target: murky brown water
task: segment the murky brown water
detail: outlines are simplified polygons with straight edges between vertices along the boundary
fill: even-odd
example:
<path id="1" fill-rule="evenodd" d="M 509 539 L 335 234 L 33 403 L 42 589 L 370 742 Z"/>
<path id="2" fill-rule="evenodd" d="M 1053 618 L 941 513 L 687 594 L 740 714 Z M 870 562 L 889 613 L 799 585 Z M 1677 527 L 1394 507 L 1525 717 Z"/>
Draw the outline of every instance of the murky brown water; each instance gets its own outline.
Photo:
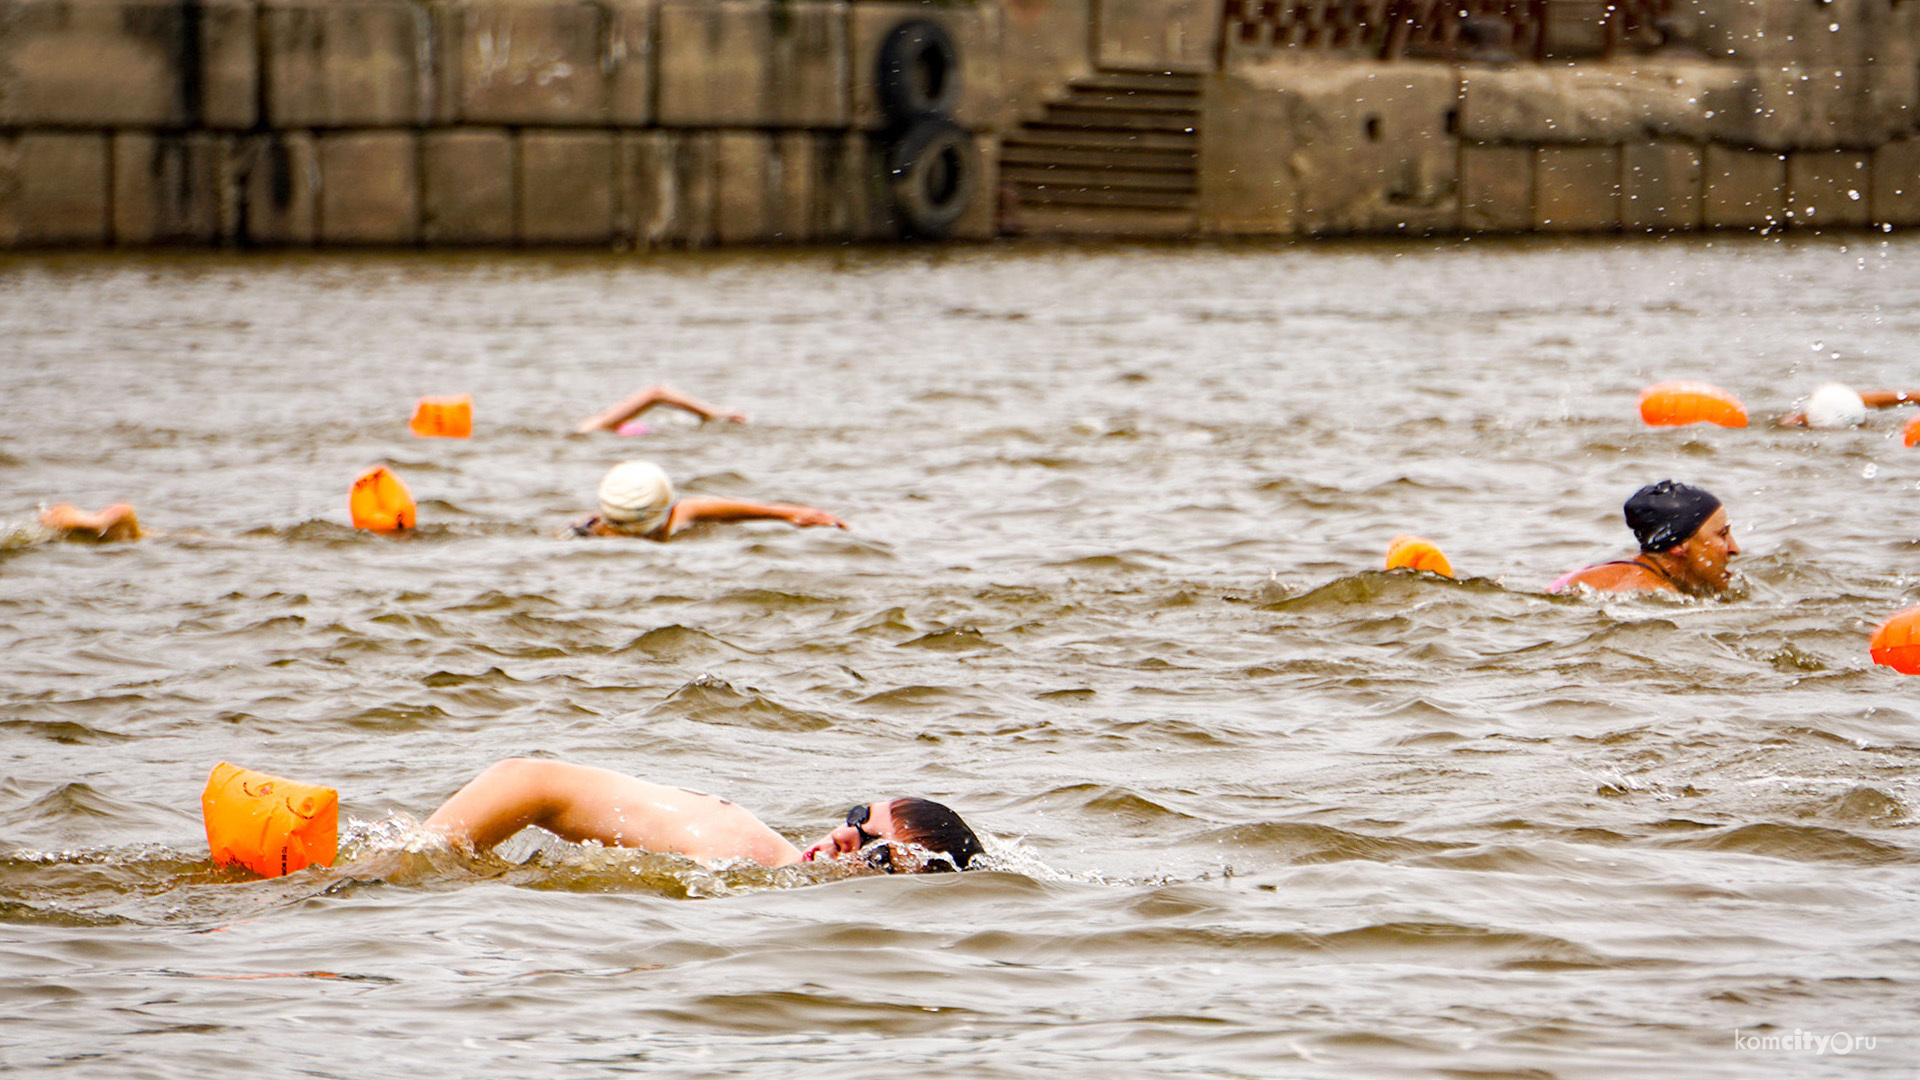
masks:
<path id="1" fill-rule="evenodd" d="M 1634 395 L 1656 378 L 1710 377 L 1769 415 L 1828 378 L 1865 386 L 1920 384 L 1920 237 L 766 253 L 655 257 L 57 257 L 0 263 L 0 750 L 0 1065 L 17 1075 L 206 1076 L 1080 1076 L 1913 1076 L 1920 977 L 1920 685 L 1868 662 L 1871 627 L 1920 597 L 1920 460 L 1889 411 L 1858 431 L 1646 429 Z M 518 838 L 495 861 L 421 849 L 410 823 L 496 757 L 548 753 L 728 794 L 803 841 L 861 798 L 907 791 L 949 800 L 989 835 L 997 870 L 946 878 L 813 880 L 806 871 L 708 872 L 674 859 Z M 1715 604 L 1547 598 L 1540 589 L 1561 571 L 1627 551 L 1620 500 L 1666 474 L 1719 492 L 1745 549 L 1743 597 Z M 261 883 L 207 862 L 197 796 L 220 759 L 339 787 L 348 824 L 345 867 Z M 848 519 L 852 533 L 742 525 L 665 545 L 552 538 L 614 460 L 651 455 L 692 491 L 813 502 Z M 576 417 L 656 379 L 753 414 L 745 429 L 659 420 L 643 438 L 562 436 Z M 30 543 L 36 502 L 134 500 L 159 538 L 119 548 Z M 411 483 L 425 527 L 395 542 L 346 527 L 347 484 L 378 461 Z M 416 396 L 473 392 L 475 439 L 413 440 L 404 421 Z M 1398 531 L 1433 537 L 1464 576 L 1457 584 L 1372 571 Z M 1745 1049 L 1734 1034 L 1874 1037 L 1849 1052 Z"/>

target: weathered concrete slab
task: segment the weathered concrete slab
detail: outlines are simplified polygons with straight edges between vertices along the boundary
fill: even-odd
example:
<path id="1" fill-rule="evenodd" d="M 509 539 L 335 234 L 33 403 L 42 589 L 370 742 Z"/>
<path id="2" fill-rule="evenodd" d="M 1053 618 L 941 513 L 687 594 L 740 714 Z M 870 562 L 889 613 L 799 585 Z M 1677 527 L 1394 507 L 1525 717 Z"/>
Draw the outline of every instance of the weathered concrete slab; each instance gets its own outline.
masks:
<path id="1" fill-rule="evenodd" d="M 1462 137 L 1480 142 L 1593 143 L 1627 143 L 1654 138 L 1705 139 L 1710 127 L 1708 95 L 1739 85 L 1742 73 L 1702 62 L 1645 59 L 1626 64 L 1522 65 L 1496 69 L 1463 69 L 1459 129 Z"/>
<path id="2" fill-rule="evenodd" d="M 520 169 L 518 191 L 520 240 L 529 244 L 608 245 L 614 241 L 615 136 L 609 132 L 524 131 L 519 138 Z"/>
<path id="3" fill-rule="evenodd" d="M 975 136 L 975 157 L 979 171 L 977 184 L 965 211 L 947 235 L 962 240 L 986 240 L 997 236 L 1000 210 L 1000 139 L 991 133 Z"/>
<path id="4" fill-rule="evenodd" d="M 230 172 L 228 186 L 238 194 L 231 204 L 223 203 L 222 233 L 244 243 L 271 246 L 307 246 L 315 240 L 320 173 L 314 138 L 302 132 L 288 132 L 237 138 L 228 165 Z"/>
<path id="5" fill-rule="evenodd" d="M 654 0 L 468 0 L 443 7 L 439 51 L 443 92 L 451 119 L 476 124 L 600 125 L 607 124 L 646 125 L 652 117 L 650 85 Z"/>
<path id="6" fill-rule="evenodd" d="M 847 114 L 847 19 L 845 3 L 799 0 L 662 0 L 658 17 L 659 123 L 668 126 L 828 127 L 844 125 Z"/>
<path id="7" fill-rule="evenodd" d="M 267 123 L 275 128 L 395 126 L 424 122 L 432 118 L 431 77 L 419 64 L 431 42 L 431 28 L 425 7 L 404 0 L 261 0 L 260 17 Z"/>
<path id="8" fill-rule="evenodd" d="M 1793 226 L 1801 228 L 1863 228 L 1870 220 L 1871 154 L 1843 151 L 1805 151 L 1789 154 L 1786 162 L 1787 218 Z"/>
<path id="9" fill-rule="evenodd" d="M 1392 67 L 1312 61 L 1221 75 L 1209 80 L 1204 97 L 1201 137 L 1201 213 L 1209 228 L 1230 231 L 1329 233 L 1377 231 L 1451 231 L 1459 224 L 1458 143 L 1451 133 L 1458 103 L 1458 82 L 1453 68 L 1435 63 Z"/>
<path id="10" fill-rule="evenodd" d="M 819 171 L 816 159 L 820 140 L 810 131 L 786 131 L 775 134 L 770 148 L 769 205 L 768 231 L 770 240 L 786 243 L 803 243 L 816 238 L 813 231 L 815 192 L 814 183 Z"/>
<path id="11" fill-rule="evenodd" d="M 1117 68 L 1207 71 L 1213 68 L 1218 46 L 1221 16 L 1218 0 L 1097 0 L 1096 63 L 1102 66 Z"/>
<path id="12" fill-rule="evenodd" d="M 756 132 L 720 132 L 715 135 L 718 175 L 715 233 L 718 243 L 731 244 L 764 242 L 770 235 L 769 185 L 771 141 L 767 134 Z"/>
<path id="13" fill-rule="evenodd" d="M 1882 146 L 1873 154 L 1870 215 L 1873 222 L 1905 227 L 1920 225 L 1920 138 L 1910 138 Z"/>
<path id="14" fill-rule="evenodd" d="M 872 131 L 889 126 L 878 97 L 878 74 L 882 48 L 889 35 L 901 24 L 919 19 L 939 23 L 955 44 L 961 91 L 950 120 L 972 131 L 997 130 L 1009 122 L 1009 100 L 1001 91 L 1001 51 L 1002 29 L 999 6 L 986 4 L 899 3 L 892 0 L 863 0 L 852 5 L 848 49 L 852 124 Z"/>
<path id="15" fill-rule="evenodd" d="M 1869 149 L 1912 129 L 1920 87 L 1920 67 L 1875 64 L 1852 67 L 1812 67 L 1792 64 L 1748 69 L 1727 85 L 1709 88 L 1705 98 L 1710 114 L 1707 135 L 1716 141 L 1765 149 Z"/>
<path id="16" fill-rule="evenodd" d="M 143 131 L 122 131 L 112 137 L 113 239 L 117 244 L 134 246 L 173 243 L 212 244 L 222 239 L 220 198 L 229 138 L 211 133 L 159 134 Z"/>
<path id="17" fill-rule="evenodd" d="M 1622 144 L 1622 178 L 1621 227 L 1633 231 L 1669 231 L 1698 229 L 1702 219 L 1702 154 L 1698 147 L 1682 143 L 1657 142 Z"/>
<path id="18" fill-rule="evenodd" d="M 317 141 L 317 158 L 321 177 L 317 221 L 319 241 L 331 244 L 412 245 L 418 238 L 417 136 L 409 130 L 323 134 Z"/>
<path id="19" fill-rule="evenodd" d="M 1785 156 L 1773 152 L 1709 145 L 1705 150 L 1704 167 L 1703 223 L 1708 228 L 1766 228 L 1784 224 L 1785 207 Z"/>
<path id="20" fill-rule="evenodd" d="M 507 244 L 515 240 L 513 183 L 515 148 L 511 135 L 506 130 L 460 129 L 424 132 L 421 137 L 421 238 L 427 244 Z"/>
<path id="21" fill-rule="evenodd" d="M 1229 235 L 1282 235 L 1296 233 L 1299 197 L 1291 166 L 1292 140 L 1268 137 L 1267 133 L 1290 131 L 1296 125 L 1297 98 L 1233 74 L 1217 73 L 1207 79 L 1203 90 L 1199 157 L 1199 219 L 1202 232 Z"/>
<path id="22" fill-rule="evenodd" d="M 253 8 L 240 0 L 211 0 L 193 9 L 174 0 L 9 0 L 0 6 L 0 124 L 23 126 L 148 127 L 247 126 L 253 122 L 254 83 Z"/>
<path id="23" fill-rule="evenodd" d="M 1462 230 L 1477 232 L 1519 232 L 1532 227 L 1534 195 L 1534 151 L 1529 147 L 1467 143 L 1460 150 L 1460 221 Z"/>
<path id="24" fill-rule="evenodd" d="M 1096 0 L 1006 0 L 1001 5 L 1000 63 L 1005 112 L 1000 125 L 1040 116 L 1047 101 L 1072 79 L 1092 73 L 1094 67 L 1087 30 L 1091 23 Z"/>
<path id="25" fill-rule="evenodd" d="M 1620 227 L 1620 149 L 1615 146 L 1543 146 L 1536 149 L 1533 224 L 1540 231 L 1612 231 Z"/>
<path id="26" fill-rule="evenodd" d="M 863 241 L 896 235 L 897 227 L 892 221 L 883 191 L 884 151 L 877 138 L 866 132 L 857 130 L 845 132 L 823 132 L 816 135 L 817 149 L 814 159 L 817 172 L 812 185 L 815 193 L 812 232 L 815 238 Z"/>
<path id="27" fill-rule="evenodd" d="M 109 140 L 104 134 L 30 132 L 12 136 L 0 136 L 0 246 L 99 245 L 109 238 Z"/>

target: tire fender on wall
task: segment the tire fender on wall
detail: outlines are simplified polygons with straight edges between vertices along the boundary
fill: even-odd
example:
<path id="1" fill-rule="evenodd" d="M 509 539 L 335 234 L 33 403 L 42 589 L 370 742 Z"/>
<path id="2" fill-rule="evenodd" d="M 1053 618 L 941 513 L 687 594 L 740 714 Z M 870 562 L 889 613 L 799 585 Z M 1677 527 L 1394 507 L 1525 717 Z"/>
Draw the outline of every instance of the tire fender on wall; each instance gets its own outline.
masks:
<path id="1" fill-rule="evenodd" d="M 970 133 L 944 118 L 925 118 L 911 125 L 888 154 L 888 190 L 894 208 L 909 236 L 942 237 L 963 215 L 972 199 L 980 168 L 976 148 Z"/>
<path id="2" fill-rule="evenodd" d="M 906 124 L 932 116 L 950 116 L 959 102 L 962 86 L 959 53 L 950 35 L 940 24 L 920 18 L 900 23 L 888 35 L 879 49 L 877 83 L 880 104 L 887 118 L 895 124 Z"/>

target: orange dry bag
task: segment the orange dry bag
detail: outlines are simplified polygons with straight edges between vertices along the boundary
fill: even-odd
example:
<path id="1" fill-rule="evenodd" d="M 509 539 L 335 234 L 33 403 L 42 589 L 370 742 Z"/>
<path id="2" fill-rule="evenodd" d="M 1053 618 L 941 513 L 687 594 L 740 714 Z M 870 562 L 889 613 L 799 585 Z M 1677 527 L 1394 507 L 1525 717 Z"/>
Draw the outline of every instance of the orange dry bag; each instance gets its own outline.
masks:
<path id="1" fill-rule="evenodd" d="M 350 494 L 350 512 L 354 527 L 378 531 L 400 531 L 412 528 L 416 521 L 416 507 L 408 489 L 401 481 L 383 466 L 374 466 L 354 481 Z"/>
<path id="2" fill-rule="evenodd" d="M 1403 534 L 1392 538 L 1385 560 L 1385 568 L 1391 569 L 1403 567 L 1431 572 L 1450 578 L 1454 576 L 1449 562 L 1442 552 L 1432 542 L 1421 537 Z"/>
<path id="3" fill-rule="evenodd" d="M 281 876 L 312 864 L 331 865 L 337 853 L 338 797 L 335 789 L 298 782 L 222 763 L 213 768 L 203 795 L 203 815 L 213 861 L 219 866 L 243 865 L 266 877 Z"/>
<path id="4" fill-rule="evenodd" d="M 1870 656 L 1875 664 L 1890 667 L 1905 674 L 1920 674 L 1920 608 L 1908 608 L 1893 615 L 1875 631 L 1870 642 Z"/>
<path id="5" fill-rule="evenodd" d="M 1639 400 L 1639 409 L 1644 423 L 1656 426 L 1682 426 L 1702 422 L 1733 428 L 1744 428 L 1749 424 L 1745 407 L 1734 395 L 1712 384 L 1690 381 L 1676 381 L 1652 385 L 1643 390 Z"/>
<path id="6" fill-rule="evenodd" d="M 462 394 L 448 397 L 420 397 L 410 423 L 411 431 L 418 437 L 468 438 L 472 432 L 472 394 Z"/>

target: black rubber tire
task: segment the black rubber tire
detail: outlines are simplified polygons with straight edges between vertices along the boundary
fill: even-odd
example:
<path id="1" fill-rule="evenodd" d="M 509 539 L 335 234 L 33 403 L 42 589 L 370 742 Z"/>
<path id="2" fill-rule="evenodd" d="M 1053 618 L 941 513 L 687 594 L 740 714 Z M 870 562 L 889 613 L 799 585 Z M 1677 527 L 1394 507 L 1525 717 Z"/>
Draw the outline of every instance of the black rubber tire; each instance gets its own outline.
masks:
<path id="1" fill-rule="evenodd" d="M 892 204 L 907 235 L 933 238 L 945 235 L 964 214 L 977 188 L 979 167 L 976 149 L 969 133 L 946 119 L 928 118 L 914 123 L 896 143 L 888 156 L 888 186 Z"/>
<path id="2" fill-rule="evenodd" d="M 950 35 L 939 24 L 925 20 L 911 20 L 894 27 L 879 49 L 877 82 L 881 107 L 889 120 L 900 125 L 926 118 L 950 115 L 960 99 L 962 85 L 958 52 Z"/>

